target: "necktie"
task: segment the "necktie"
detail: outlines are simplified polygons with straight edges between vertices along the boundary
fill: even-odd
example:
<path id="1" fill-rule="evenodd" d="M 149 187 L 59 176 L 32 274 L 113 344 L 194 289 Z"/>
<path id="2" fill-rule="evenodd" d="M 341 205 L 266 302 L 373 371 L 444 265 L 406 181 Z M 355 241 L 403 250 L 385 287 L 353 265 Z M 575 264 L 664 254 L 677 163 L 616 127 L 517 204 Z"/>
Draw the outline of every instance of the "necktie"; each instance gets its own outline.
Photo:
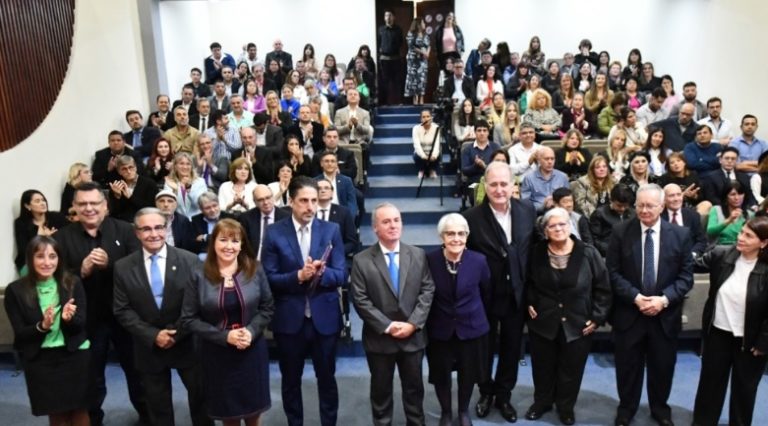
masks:
<path id="1" fill-rule="evenodd" d="M 201 118 L 200 131 L 203 132 L 207 129 L 206 124 L 206 117 L 203 117 Z"/>
<path id="2" fill-rule="evenodd" d="M 671 223 L 676 224 L 677 224 L 677 211 L 674 211 L 672 216 Z"/>
<path id="3" fill-rule="evenodd" d="M 141 142 L 141 132 L 139 131 L 134 131 L 133 134 L 133 138 L 132 145 L 134 149 L 138 148 L 142 145 Z"/>
<path id="4" fill-rule="evenodd" d="M 392 282 L 394 292 L 396 296 L 399 296 L 399 268 L 395 260 L 396 252 L 388 252 L 387 255 L 389 259 L 389 270 L 390 278 Z"/>
<path id="5" fill-rule="evenodd" d="M 325 221 L 329 220 L 328 219 L 327 214 L 328 210 L 326 209 L 321 209 L 321 219 Z"/>
<path id="6" fill-rule="evenodd" d="M 300 239 L 299 243 L 303 261 L 309 257 L 310 245 L 309 231 L 306 225 L 300 228 Z"/>
<path id="7" fill-rule="evenodd" d="M 150 256 L 151 261 L 150 268 L 150 282 L 152 293 L 157 305 L 159 309 L 162 305 L 163 289 L 163 282 L 161 273 L 158 261 L 159 256 L 156 253 Z"/>
<path id="8" fill-rule="evenodd" d="M 642 286 L 643 294 L 647 296 L 655 294 L 655 285 L 656 277 L 654 263 L 654 252 L 653 229 L 648 229 L 646 232 L 646 236 L 644 245 L 643 262 L 643 267 Z"/>

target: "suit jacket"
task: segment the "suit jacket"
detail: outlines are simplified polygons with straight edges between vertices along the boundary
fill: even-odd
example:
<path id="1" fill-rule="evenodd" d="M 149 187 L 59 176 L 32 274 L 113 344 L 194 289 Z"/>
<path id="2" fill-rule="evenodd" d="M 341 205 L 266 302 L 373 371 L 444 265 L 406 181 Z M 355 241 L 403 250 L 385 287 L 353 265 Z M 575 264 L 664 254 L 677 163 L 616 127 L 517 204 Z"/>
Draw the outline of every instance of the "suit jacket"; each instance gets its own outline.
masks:
<path id="1" fill-rule="evenodd" d="M 492 294 L 490 305 L 486 307 L 489 314 L 504 315 L 511 309 L 525 309 L 524 289 L 529 253 L 536 236 L 535 229 L 536 212 L 531 202 L 526 200 L 517 200 L 513 198 L 510 203 L 512 226 L 512 243 L 507 242 L 503 230 L 495 218 L 490 205 L 487 201 L 462 213 L 470 225 L 470 231 L 466 247 L 485 255 L 491 272 Z"/>
<path id="2" fill-rule="evenodd" d="M 160 138 L 162 134 L 159 129 L 151 126 L 145 126 L 140 130 L 141 134 L 141 145 L 138 149 L 132 145 L 133 143 L 133 131 L 130 131 L 123 134 L 126 144 L 130 146 L 143 157 L 149 157 L 152 153 L 155 141 Z"/>
<path id="3" fill-rule="evenodd" d="M 665 133 L 665 140 L 667 147 L 676 152 L 683 151 L 686 144 L 695 141 L 697 125 L 694 121 L 686 128 L 685 132 L 680 132 L 680 126 L 678 122 L 678 117 L 675 115 L 663 120 L 651 124 L 647 127 L 655 127 L 662 128 Z"/>
<path id="4" fill-rule="evenodd" d="M 115 318 L 133 336 L 133 355 L 137 370 L 148 373 L 158 373 L 169 368 L 187 368 L 198 362 L 195 342 L 189 330 L 181 326 L 181 312 L 185 289 L 189 285 L 193 272 L 199 266 L 200 260 L 192 253 L 166 245 L 167 252 L 162 303 L 158 309 L 151 287 L 145 264 L 144 251 L 140 250 L 116 262 L 114 276 L 114 300 L 113 307 Z M 155 338 L 160 331 L 167 328 L 176 329 L 175 345 L 168 349 L 162 349 L 155 345 Z"/>
<path id="5" fill-rule="evenodd" d="M 158 191 L 157 185 L 152 179 L 138 174 L 138 178 L 131 197 L 127 198 L 123 196 L 118 199 L 110 189 L 108 199 L 110 216 L 132 223 L 135 215 L 142 207 L 155 207 L 155 196 Z"/>
<path id="6" fill-rule="evenodd" d="M 227 113 L 231 112 L 230 100 L 230 96 L 225 96 L 222 102 L 222 106 L 221 110 Z M 215 94 L 208 98 L 210 102 L 211 114 L 219 109 L 218 106 L 218 102 Z"/>
<path id="7" fill-rule="evenodd" d="M 474 339 L 488 333 L 490 328 L 484 307 L 490 296 L 490 272 L 485 257 L 480 253 L 470 250 L 465 250 L 461 259 L 455 281 L 447 269 L 445 256 L 441 247 L 427 254 L 428 263 L 435 287 L 435 291 L 427 322 L 427 330 L 429 338 L 444 341 L 451 340 L 454 334 L 462 340 Z"/>
<path id="8" fill-rule="evenodd" d="M 271 124 L 267 124 L 265 130 L 265 144 L 268 149 L 272 152 L 274 159 L 278 159 L 282 153 L 284 138 L 284 132 L 282 127 Z"/>
<path id="9" fill-rule="evenodd" d="M 269 148 L 262 146 L 256 146 L 254 152 L 256 161 L 252 166 L 253 176 L 256 182 L 265 185 L 275 181 L 274 158 L 273 152 Z M 231 157 L 233 161 L 243 156 L 244 147 L 243 149 L 234 150 Z"/>
<path id="10" fill-rule="evenodd" d="M 222 77 L 221 72 L 221 68 L 217 69 L 214 64 L 214 60 L 211 56 L 207 56 L 204 61 L 205 79 L 205 84 L 212 85 L 214 84 L 216 80 Z M 236 69 L 236 64 L 235 60 L 231 55 L 226 53 L 222 53 L 221 61 L 222 65 L 226 65 L 231 67 L 233 71 Z"/>
<path id="11" fill-rule="evenodd" d="M 354 219 L 358 214 L 358 209 L 356 191 L 354 184 L 350 178 L 342 174 L 336 174 L 335 181 L 333 184 L 337 192 L 338 200 L 338 204 L 347 208 Z M 315 181 L 324 178 L 323 173 L 315 177 Z"/>
<path id="12" fill-rule="evenodd" d="M 240 215 L 239 221 L 244 228 L 247 236 L 253 248 L 254 253 L 258 253 L 260 247 L 262 228 L 263 217 L 261 212 L 258 208 L 254 208 Z M 274 223 L 291 216 L 290 210 L 287 210 L 275 207 L 274 210 Z"/>
<path id="13" fill-rule="evenodd" d="M 680 211 L 684 226 L 689 229 L 692 242 L 692 252 L 697 255 L 701 255 L 705 252 L 707 245 L 707 238 L 702 223 L 701 216 L 693 209 L 684 206 Z M 661 219 L 669 223 L 670 219 L 667 208 L 661 214 Z"/>
<path id="14" fill-rule="evenodd" d="M 352 131 L 358 143 L 363 142 L 370 142 L 373 136 L 373 129 L 370 123 L 370 116 L 369 112 L 359 106 L 356 111 L 356 115 L 358 119 L 358 125 L 351 129 L 349 127 L 350 112 L 347 106 L 336 111 L 334 118 L 334 126 L 338 129 L 339 137 L 339 142 L 344 143 L 350 143 Z"/>
<path id="15" fill-rule="evenodd" d="M 189 120 L 189 126 L 194 128 L 200 131 L 200 122 L 201 118 L 198 112 L 194 115 L 190 115 Z M 214 124 L 211 119 L 211 115 L 209 114 L 206 118 L 206 129 L 212 128 Z"/>
<path id="16" fill-rule="evenodd" d="M 721 168 L 712 172 L 700 176 L 700 186 L 703 191 L 703 199 L 710 202 L 714 205 L 720 205 L 722 192 L 729 180 Z M 750 189 L 750 176 L 745 172 L 734 171 L 736 179 L 746 191 L 745 196 L 745 207 L 750 207 L 757 204 Z"/>
<path id="17" fill-rule="evenodd" d="M 174 245 L 175 247 L 191 251 L 195 250 L 197 246 L 194 240 L 195 235 L 189 218 L 175 211 L 173 217 L 171 228 L 174 240 Z"/>
<path id="18" fill-rule="evenodd" d="M 329 222 L 336 223 L 339 227 L 344 245 L 344 252 L 347 257 L 355 253 L 358 249 L 359 241 L 354 222 L 355 218 L 351 214 L 348 208 L 337 204 L 331 204 L 328 219 Z"/>
<path id="19" fill-rule="evenodd" d="M 286 51 L 282 51 L 276 52 L 277 51 L 272 51 L 266 54 L 265 63 L 268 69 L 269 64 L 274 58 L 278 63 L 282 62 L 281 70 L 286 74 L 293 69 L 292 55 Z"/>
<path id="20" fill-rule="evenodd" d="M 191 222 L 192 240 L 195 245 L 194 253 L 204 253 L 207 251 L 209 234 L 208 229 L 208 225 L 204 218 L 204 214 L 200 213 L 192 217 Z M 223 211 L 221 211 L 218 220 L 229 218 L 233 218 L 235 217 Z M 198 235 L 205 235 L 205 239 L 202 241 L 197 241 Z"/>
<path id="21" fill-rule="evenodd" d="M 464 76 L 462 79 L 461 90 L 464 95 L 464 97 L 470 99 L 475 105 L 479 104 L 476 98 L 476 84 L 473 84 L 473 81 L 471 77 Z M 451 97 L 455 91 L 455 81 L 452 74 L 450 77 L 445 80 L 444 84 L 443 93 L 445 97 Z"/>
<path id="22" fill-rule="evenodd" d="M 93 175 L 92 177 L 94 181 L 100 183 L 104 188 L 108 189 L 108 183 L 122 179 L 118 173 L 116 168 L 111 171 L 108 170 L 109 162 L 113 155 L 109 147 L 96 151 L 91 168 Z M 141 155 L 126 145 L 122 155 L 129 155 L 134 158 L 137 168 L 137 172 L 140 176 L 144 174 L 143 161 Z"/>
<path id="23" fill-rule="evenodd" d="M 324 149 L 323 135 L 324 129 L 322 124 L 315 122 L 311 122 L 313 128 L 312 135 L 310 142 L 313 148 L 313 152 L 317 153 Z M 306 143 L 302 132 L 298 122 L 288 129 L 287 134 L 293 134 L 297 136 L 303 148 Z"/>
<path id="24" fill-rule="evenodd" d="M 574 246 L 566 268 L 560 272 L 559 276 L 555 273 L 549 262 L 548 241 L 541 241 L 533 249 L 526 285 L 527 289 L 527 304 L 537 310 L 537 317 L 533 319 L 529 318 L 527 323 L 529 329 L 550 340 L 555 340 L 561 327 L 568 342 L 581 338 L 586 322 L 590 320 L 599 325 L 604 324 L 608 316 L 612 297 L 609 275 L 602 257 L 596 248 L 571 237 L 574 241 Z"/>
<path id="25" fill-rule="evenodd" d="M 43 314 L 38 301 L 36 290 L 32 290 L 34 297 L 30 300 L 25 294 L 27 289 L 23 288 L 28 285 L 25 278 L 13 282 L 6 287 L 4 295 L 4 306 L 14 332 L 14 347 L 21 355 L 24 360 L 33 360 L 39 353 L 46 334 L 38 331 L 36 325 L 43 320 Z M 79 349 L 80 345 L 88 338 L 85 326 L 86 320 L 86 295 L 82 284 L 79 279 L 75 278 L 73 290 L 70 295 L 59 282 L 58 288 L 61 308 L 70 298 L 74 298 L 77 309 L 75 314 L 69 322 L 60 321 L 61 330 L 64 336 L 66 351 L 73 352 Z"/>
<path id="26" fill-rule="evenodd" d="M 643 249 L 641 235 L 641 225 L 638 217 L 614 227 L 609 245 L 606 261 L 614 294 L 614 307 L 612 325 L 618 331 L 628 331 L 642 315 L 634 303 L 635 297 L 642 292 Z M 676 226 L 661 220 L 659 238 L 659 257 L 655 292 L 646 296 L 666 296 L 669 301 L 669 306 L 661 311 L 656 317 L 660 321 L 665 334 L 672 338 L 677 336 L 682 327 L 681 318 L 683 298 L 693 286 L 693 264 L 690 233 L 687 228 Z"/>
<path id="27" fill-rule="evenodd" d="M 190 105 L 187 111 L 188 113 L 188 117 L 190 117 L 198 114 L 197 108 L 196 105 L 196 101 L 193 100 L 193 101 Z M 181 99 L 174 101 L 172 105 L 171 111 L 174 111 L 177 106 L 181 106 L 183 101 Z"/>
<path id="28" fill-rule="evenodd" d="M 593 136 L 597 135 L 597 118 L 594 112 L 585 107 L 584 110 L 584 119 L 579 127 L 575 123 L 575 118 L 570 108 L 563 109 L 562 114 L 562 121 L 560 130 L 565 133 L 572 128 L 575 128 L 581 132 L 584 136 Z"/>
<path id="29" fill-rule="evenodd" d="M 168 131 L 167 130 L 176 126 L 175 118 L 172 110 L 169 110 L 166 115 L 166 119 L 165 123 L 158 129 L 162 132 Z M 154 111 L 150 113 L 148 118 L 148 122 L 151 126 L 153 119 L 159 116 L 160 112 L 158 111 Z"/>
<path id="30" fill-rule="evenodd" d="M 338 226 L 334 223 L 314 219 L 311 224 L 311 238 L 309 256 L 314 260 L 320 260 L 327 246 L 332 245 L 331 253 L 327 260 L 324 272 L 314 289 L 309 282 L 298 282 L 298 271 L 304 266 L 305 260 L 302 256 L 292 217 L 276 222 L 268 227 L 263 242 L 261 260 L 275 298 L 275 316 L 271 329 L 276 333 L 294 334 L 300 332 L 305 316 L 305 304 L 308 299 L 313 323 L 318 332 L 323 335 L 337 334 L 341 327 L 341 317 L 338 288 L 346 284 L 347 277 L 343 243 Z"/>
<path id="31" fill-rule="evenodd" d="M 338 166 L 341 173 L 354 181 L 357 176 L 358 166 L 353 152 L 343 147 L 337 147 L 336 154 L 338 162 Z M 320 151 L 316 151 L 312 161 L 313 174 L 317 175 L 322 173 L 322 169 L 320 163 L 320 156 L 327 150 L 325 149 Z"/>
<path id="32" fill-rule="evenodd" d="M 415 352 L 425 348 L 426 338 L 424 329 L 433 299 L 435 288 L 424 251 L 417 247 L 400 242 L 399 263 L 399 295 L 395 295 L 384 255 L 378 242 L 354 256 L 351 277 L 351 289 L 354 305 L 364 324 L 362 338 L 364 348 L 366 352 L 386 354 L 394 354 L 398 352 Z M 408 322 L 416 327 L 414 333 L 406 339 L 397 339 L 384 333 L 393 321 Z"/>

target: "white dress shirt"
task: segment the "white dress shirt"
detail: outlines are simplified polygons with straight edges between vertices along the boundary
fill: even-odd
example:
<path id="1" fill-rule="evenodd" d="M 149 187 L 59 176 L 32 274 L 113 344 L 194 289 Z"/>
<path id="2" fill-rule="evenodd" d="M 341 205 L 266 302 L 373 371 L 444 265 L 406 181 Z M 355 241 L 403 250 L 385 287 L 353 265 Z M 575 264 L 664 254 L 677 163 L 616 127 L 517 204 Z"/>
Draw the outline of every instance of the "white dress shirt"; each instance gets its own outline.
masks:
<path id="1" fill-rule="evenodd" d="M 757 258 L 753 260 L 746 260 L 741 256 L 736 260 L 734 271 L 721 286 L 717 293 L 714 319 L 712 324 L 721 330 L 730 331 L 736 337 L 743 337 L 744 333 L 744 324 L 746 309 L 746 303 L 748 283 L 748 278 L 756 264 Z"/>

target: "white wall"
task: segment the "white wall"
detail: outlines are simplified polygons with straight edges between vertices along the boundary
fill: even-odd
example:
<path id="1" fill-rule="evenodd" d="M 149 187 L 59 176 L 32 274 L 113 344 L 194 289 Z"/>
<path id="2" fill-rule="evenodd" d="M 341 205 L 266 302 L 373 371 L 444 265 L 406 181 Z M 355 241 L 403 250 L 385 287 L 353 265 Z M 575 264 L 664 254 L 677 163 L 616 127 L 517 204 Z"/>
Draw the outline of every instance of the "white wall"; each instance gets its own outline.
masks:
<path id="1" fill-rule="evenodd" d="M 108 131 L 112 129 L 127 129 L 123 117 L 126 109 L 137 108 L 145 112 L 148 107 L 136 3 L 131 0 L 76 0 L 75 31 L 69 68 L 60 94 L 48 116 L 37 130 L 17 147 L 0 154 L 0 179 L 3 183 L 2 200 L 0 210 L 0 241 L 5 241 L 0 259 L 0 288 L 15 279 L 13 219 L 17 216 L 20 194 L 27 189 L 34 188 L 43 192 L 49 200 L 50 208 L 58 210 L 62 190 L 70 164 L 80 161 L 90 164 L 94 151 L 106 145 Z"/>
<path id="2" fill-rule="evenodd" d="M 327 53 L 334 54 L 338 62 L 346 64 L 356 54 L 360 44 L 367 44 L 375 50 L 375 2 L 371 0 L 355 1 L 343 0 L 256 0 L 232 0 L 228 1 L 166 1 L 160 3 L 160 12 L 163 31 L 163 44 L 167 66 L 167 80 L 165 88 L 173 99 L 179 99 L 182 85 L 189 81 L 189 70 L 194 66 L 204 69 L 203 60 L 210 55 L 209 44 L 217 40 L 223 47 L 223 51 L 230 54 L 237 60 L 245 43 L 253 42 L 257 45 L 258 57 L 262 62 L 267 53 L 271 51 L 274 38 L 280 38 L 283 42 L 283 49 L 292 54 L 294 63 L 301 58 L 304 45 L 309 42 L 315 47 L 316 61 L 322 61 Z"/>

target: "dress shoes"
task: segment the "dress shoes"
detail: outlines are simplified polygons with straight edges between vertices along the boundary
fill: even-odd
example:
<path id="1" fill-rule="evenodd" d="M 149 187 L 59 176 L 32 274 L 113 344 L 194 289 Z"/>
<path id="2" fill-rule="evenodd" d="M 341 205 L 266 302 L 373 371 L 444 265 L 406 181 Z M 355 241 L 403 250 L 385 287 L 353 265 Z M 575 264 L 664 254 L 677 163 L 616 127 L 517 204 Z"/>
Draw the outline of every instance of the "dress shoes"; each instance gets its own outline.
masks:
<path id="1" fill-rule="evenodd" d="M 493 401 L 493 395 L 481 395 L 476 405 L 475 409 L 476 413 L 479 418 L 483 418 L 487 416 L 490 412 Z"/>
<path id="2" fill-rule="evenodd" d="M 499 410 L 501 415 L 507 422 L 514 423 L 517 421 L 517 413 L 513 406 L 512 406 L 510 402 L 501 402 L 497 400 L 495 405 Z"/>
<path id="3" fill-rule="evenodd" d="M 442 413 L 439 422 L 439 426 L 452 426 L 453 421 L 451 413 Z"/>
<path id="4" fill-rule="evenodd" d="M 458 416 L 459 414 L 459 425 L 462 426 L 472 426 L 473 424 L 468 412 L 466 411 L 459 411 Z"/>
<path id="5" fill-rule="evenodd" d="M 661 426 L 674 426 L 674 425 L 673 421 L 669 418 L 665 418 L 656 416 L 652 416 L 653 419 Z"/>
<path id="6" fill-rule="evenodd" d="M 575 423 L 575 417 L 573 412 L 559 412 L 558 414 L 560 422 L 564 425 L 574 425 Z"/>
<path id="7" fill-rule="evenodd" d="M 525 414 L 525 418 L 528 420 L 537 420 L 541 418 L 545 413 L 552 410 L 552 406 L 538 406 L 534 404 L 529 408 Z"/>
<path id="8" fill-rule="evenodd" d="M 625 417 L 616 417 L 614 422 L 614 426 L 629 426 L 630 422 L 630 419 Z"/>

